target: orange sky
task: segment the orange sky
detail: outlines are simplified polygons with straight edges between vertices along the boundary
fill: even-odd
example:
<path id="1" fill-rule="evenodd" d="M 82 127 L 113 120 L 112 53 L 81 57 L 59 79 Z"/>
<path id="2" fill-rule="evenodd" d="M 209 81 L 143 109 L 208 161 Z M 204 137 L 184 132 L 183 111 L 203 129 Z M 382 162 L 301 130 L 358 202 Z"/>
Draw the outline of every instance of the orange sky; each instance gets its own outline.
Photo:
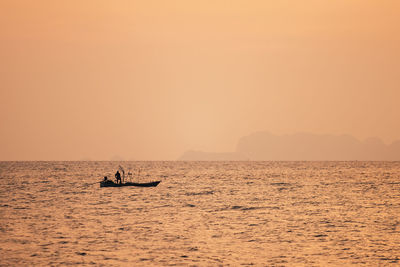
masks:
<path id="1" fill-rule="evenodd" d="M 147 160 L 165 160 L 178 158 L 185 150 L 192 149 L 211 151 L 234 151 L 238 138 L 255 131 L 266 130 L 278 134 L 300 132 L 341 134 L 346 133 L 361 139 L 377 135 L 387 143 L 400 138 L 400 0 L 278 1 L 257 0 L 249 1 L 183 1 L 30 1 L 6 0 L 0 2 L 0 160 L 40 160 L 109 159 L 116 154 L 124 159 Z"/>

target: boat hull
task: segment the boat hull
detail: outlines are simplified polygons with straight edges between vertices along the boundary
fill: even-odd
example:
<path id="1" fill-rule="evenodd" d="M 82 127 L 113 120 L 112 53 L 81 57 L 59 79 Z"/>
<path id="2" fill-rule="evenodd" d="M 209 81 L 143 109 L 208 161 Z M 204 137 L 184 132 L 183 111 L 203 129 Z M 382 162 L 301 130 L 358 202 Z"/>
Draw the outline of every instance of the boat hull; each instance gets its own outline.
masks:
<path id="1" fill-rule="evenodd" d="M 101 181 L 100 183 L 100 187 L 123 187 L 127 186 L 144 187 L 155 187 L 162 181 L 156 181 L 145 183 L 138 183 L 128 182 L 119 184 L 109 180 L 107 181 Z"/>

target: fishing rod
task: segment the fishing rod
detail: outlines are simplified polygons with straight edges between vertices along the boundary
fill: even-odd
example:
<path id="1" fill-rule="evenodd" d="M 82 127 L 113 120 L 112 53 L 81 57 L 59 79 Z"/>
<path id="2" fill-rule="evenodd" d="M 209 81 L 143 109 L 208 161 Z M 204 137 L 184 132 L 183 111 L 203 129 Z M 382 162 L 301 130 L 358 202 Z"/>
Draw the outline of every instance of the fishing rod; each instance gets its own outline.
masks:
<path id="1" fill-rule="evenodd" d="M 119 171 L 120 169 L 123 175 L 122 176 L 123 182 L 125 182 L 125 172 L 124 168 L 120 165 L 119 166 Z"/>

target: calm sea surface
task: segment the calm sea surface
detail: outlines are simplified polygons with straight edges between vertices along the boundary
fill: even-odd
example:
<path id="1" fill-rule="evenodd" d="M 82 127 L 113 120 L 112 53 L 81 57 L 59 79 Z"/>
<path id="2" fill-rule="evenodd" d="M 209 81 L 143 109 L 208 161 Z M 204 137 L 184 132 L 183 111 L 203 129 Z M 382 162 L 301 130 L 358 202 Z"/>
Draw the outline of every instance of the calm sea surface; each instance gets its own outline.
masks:
<path id="1" fill-rule="evenodd" d="M 400 162 L 0 162 L 0 266 L 62 265 L 147 266 L 213 266 L 224 265 L 287 266 L 400 265 Z M 105 174 L 112 178 L 119 165 L 134 173 L 136 181 L 163 180 L 157 188 L 100 188 L 98 182 Z M 140 168 L 140 178 L 136 177 Z"/>

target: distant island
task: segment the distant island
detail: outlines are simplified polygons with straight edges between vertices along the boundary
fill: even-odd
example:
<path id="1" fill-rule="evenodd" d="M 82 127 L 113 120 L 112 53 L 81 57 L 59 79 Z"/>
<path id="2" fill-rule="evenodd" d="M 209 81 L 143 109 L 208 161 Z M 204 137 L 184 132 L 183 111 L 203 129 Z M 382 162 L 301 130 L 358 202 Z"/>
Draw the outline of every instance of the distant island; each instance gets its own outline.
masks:
<path id="1" fill-rule="evenodd" d="M 187 151 L 177 160 L 200 161 L 245 161 L 249 160 L 262 161 L 320 161 L 324 160 L 333 161 L 349 161 L 353 160 L 368 161 L 388 161 L 400 160 L 400 139 L 388 145 L 378 138 L 371 138 L 361 141 L 350 135 L 325 135 L 305 133 L 301 133 L 282 135 L 275 135 L 268 132 L 257 132 L 239 139 L 235 152 L 217 153 L 198 151 Z"/>

